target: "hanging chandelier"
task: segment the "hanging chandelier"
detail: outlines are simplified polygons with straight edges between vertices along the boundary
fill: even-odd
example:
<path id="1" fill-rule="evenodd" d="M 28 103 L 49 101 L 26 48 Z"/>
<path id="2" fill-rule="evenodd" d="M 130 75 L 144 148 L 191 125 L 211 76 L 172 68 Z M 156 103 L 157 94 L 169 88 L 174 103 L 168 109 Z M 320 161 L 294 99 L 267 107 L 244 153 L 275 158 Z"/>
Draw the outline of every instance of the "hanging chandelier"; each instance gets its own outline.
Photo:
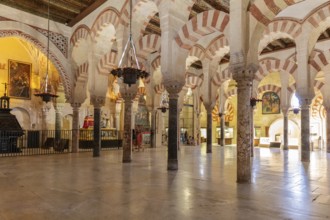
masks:
<path id="1" fill-rule="evenodd" d="M 160 107 L 157 109 L 160 109 L 162 113 L 166 113 L 166 111 L 169 107 L 169 99 L 167 91 L 165 90 L 162 95 L 160 103 Z"/>
<path id="2" fill-rule="evenodd" d="M 134 44 L 132 36 L 132 0 L 130 0 L 130 14 L 129 33 L 129 37 L 125 46 L 117 68 L 112 70 L 111 74 L 117 77 L 122 78 L 124 83 L 129 85 L 130 86 L 136 83 L 138 79 L 143 78 L 149 77 L 149 73 L 141 69 L 137 58 L 135 45 Z M 126 58 L 127 66 L 122 66 L 124 58 Z"/>
<path id="3" fill-rule="evenodd" d="M 41 100 L 47 103 L 47 102 L 51 101 L 52 98 L 56 98 L 58 97 L 53 90 L 53 88 L 50 82 L 49 81 L 49 50 L 50 32 L 50 21 L 49 17 L 50 11 L 50 0 L 48 2 L 48 10 L 47 17 L 48 15 L 47 32 L 47 57 L 46 72 L 46 76 L 44 81 L 42 85 L 41 84 L 40 92 L 33 95 L 43 98 Z"/>

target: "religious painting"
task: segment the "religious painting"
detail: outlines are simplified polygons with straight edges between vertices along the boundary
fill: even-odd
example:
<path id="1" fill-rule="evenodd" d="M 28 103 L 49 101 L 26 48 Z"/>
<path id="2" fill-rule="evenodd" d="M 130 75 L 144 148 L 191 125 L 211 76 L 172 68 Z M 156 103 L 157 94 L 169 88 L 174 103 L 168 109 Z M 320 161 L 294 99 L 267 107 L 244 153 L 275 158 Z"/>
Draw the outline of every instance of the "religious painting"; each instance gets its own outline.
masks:
<path id="1" fill-rule="evenodd" d="M 279 114 L 280 112 L 280 99 L 278 95 L 274 92 L 267 92 L 263 94 L 262 99 L 262 114 Z"/>
<path id="2" fill-rule="evenodd" d="M 31 95 L 30 85 L 31 79 L 31 64 L 13 60 L 9 60 L 8 65 L 9 77 L 8 75 L 9 86 L 8 95 L 13 98 L 30 99 Z"/>

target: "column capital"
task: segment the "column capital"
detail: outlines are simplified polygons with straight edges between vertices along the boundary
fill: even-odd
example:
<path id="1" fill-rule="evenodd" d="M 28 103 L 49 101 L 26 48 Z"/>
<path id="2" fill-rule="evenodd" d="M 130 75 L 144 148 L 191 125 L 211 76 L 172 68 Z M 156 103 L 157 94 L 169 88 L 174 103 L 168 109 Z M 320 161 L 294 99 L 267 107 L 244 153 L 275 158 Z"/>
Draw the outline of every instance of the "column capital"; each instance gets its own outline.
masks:
<path id="1" fill-rule="evenodd" d="M 136 97 L 138 90 L 137 86 L 138 85 L 134 84 L 130 86 L 129 86 L 125 84 L 121 84 L 120 87 L 120 93 L 122 98 L 124 99 L 125 103 L 127 103 L 127 101 L 131 101 Z"/>
<path id="2" fill-rule="evenodd" d="M 100 107 L 104 106 L 105 102 L 105 97 L 101 96 L 93 95 L 91 97 L 91 103 L 94 107 L 95 108 L 102 108 Z"/>
<path id="3" fill-rule="evenodd" d="M 252 63 L 248 65 L 246 65 L 239 63 L 241 64 L 231 64 L 231 66 L 230 68 L 233 73 L 233 79 L 238 83 L 242 82 L 243 84 L 245 81 L 249 81 L 252 82 L 255 77 L 255 74 L 259 68 L 259 65 Z"/>
<path id="4" fill-rule="evenodd" d="M 75 108 L 77 109 L 81 107 L 81 103 L 73 102 L 74 103 L 70 103 L 72 108 L 76 109 Z"/>
<path id="5" fill-rule="evenodd" d="M 183 86 L 184 86 L 185 82 L 181 81 L 179 81 L 172 79 L 165 79 L 164 81 L 164 85 L 166 89 L 169 94 L 169 97 L 172 98 L 178 97 L 178 93 L 181 91 Z"/>

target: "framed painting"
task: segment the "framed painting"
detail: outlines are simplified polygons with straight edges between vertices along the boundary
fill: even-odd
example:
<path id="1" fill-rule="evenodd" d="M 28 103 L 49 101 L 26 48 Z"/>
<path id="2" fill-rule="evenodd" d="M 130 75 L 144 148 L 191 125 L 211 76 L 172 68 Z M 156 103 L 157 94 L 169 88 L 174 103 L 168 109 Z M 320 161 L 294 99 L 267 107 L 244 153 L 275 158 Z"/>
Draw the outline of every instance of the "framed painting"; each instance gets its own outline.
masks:
<path id="1" fill-rule="evenodd" d="M 274 92 L 267 92 L 263 94 L 262 99 L 262 114 L 279 114 L 280 112 L 280 99 L 278 95 Z"/>
<path id="2" fill-rule="evenodd" d="M 30 99 L 31 97 L 31 91 L 30 87 L 31 79 L 31 64 L 13 60 L 8 60 L 8 67 L 9 77 L 8 75 L 9 87 L 8 94 L 10 97 L 22 99 Z"/>

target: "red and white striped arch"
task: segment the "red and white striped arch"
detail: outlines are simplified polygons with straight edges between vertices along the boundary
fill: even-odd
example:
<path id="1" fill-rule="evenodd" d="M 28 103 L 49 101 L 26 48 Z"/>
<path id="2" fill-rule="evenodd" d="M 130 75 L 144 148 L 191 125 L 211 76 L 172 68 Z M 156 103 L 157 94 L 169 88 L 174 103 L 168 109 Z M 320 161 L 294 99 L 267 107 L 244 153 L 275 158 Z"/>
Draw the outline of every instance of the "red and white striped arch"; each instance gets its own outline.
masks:
<path id="1" fill-rule="evenodd" d="M 307 20 L 307 22 L 313 26 L 314 28 L 318 28 L 321 24 L 324 21 L 330 17 L 330 11 L 329 2 L 326 3 L 322 5 L 325 6 L 321 8 L 311 15 Z"/>
<path id="2" fill-rule="evenodd" d="M 260 81 L 269 73 L 273 71 L 284 71 L 290 74 L 295 75 L 297 74 L 295 74 L 297 70 L 297 65 L 296 63 L 289 60 L 287 60 L 283 61 L 275 58 L 266 58 L 259 61 L 259 70 L 257 71 L 255 79 L 258 81 Z"/>
<path id="3" fill-rule="evenodd" d="M 79 84 L 77 83 L 81 84 L 85 84 L 87 82 L 88 78 L 88 72 L 89 64 L 90 63 L 86 62 L 82 64 L 81 64 L 77 69 L 74 75 L 74 85 Z"/>
<path id="4" fill-rule="evenodd" d="M 227 101 L 225 107 L 225 122 L 229 122 L 233 120 L 234 116 L 234 109 L 233 104 L 229 101 Z M 217 121 L 218 123 L 220 122 L 219 113 L 218 105 L 215 105 L 212 111 L 212 119 L 213 121 Z"/>
<path id="5" fill-rule="evenodd" d="M 310 69 L 311 73 L 315 76 L 318 72 L 323 70 L 325 67 L 325 66 L 329 65 L 330 59 L 330 50 L 327 50 L 323 52 L 322 51 L 318 51 L 314 50 L 311 54 L 309 61 L 309 63 L 311 68 Z"/>
<path id="6" fill-rule="evenodd" d="M 232 79 L 232 73 L 230 72 L 228 66 L 227 68 L 220 72 L 217 72 L 214 76 L 211 81 L 212 81 L 212 82 L 215 86 L 219 86 L 225 81 L 229 79 Z"/>
<path id="7" fill-rule="evenodd" d="M 274 92 L 278 95 L 280 96 L 281 88 L 281 87 L 271 84 L 267 84 L 267 85 L 260 86 L 258 89 L 258 94 L 262 94 L 263 92 L 270 91 Z"/>
<path id="8" fill-rule="evenodd" d="M 276 20 L 270 23 L 265 31 L 262 39 L 259 44 L 259 48 L 258 51 L 259 53 L 270 43 L 275 40 L 283 38 L 288 38 L 294 41 L 301 34 L 302 30 L 301 24 L 296 21 L 286 19 L 284 20 Z"/>
<path id="9" fill-rule="evenodd" d="M 190 50 L 196 42 L 205 36 L 211 33 L 218 32 L 228 35 L 228 31 L 229 15 L 226 13 L 215 10 L 208 10 L 210 11 L 205 11 L 199 14 L 187 22 L 179 31 L 175 39 L 177 43 L 180 47 L 185 49 Z"/>
<path id="10" fill-rule="evenodd" d="M 191 48 L 189 52 L 189 56 L 193 56 L 198 58 L 199 60 L 203 60 L 205 56 L 205 50 L 201 45 L 197 44 L 195 45 Z"/>
<path id="11" fill-rule="evenodd" d="M 80 39 L 82 39 L 87 40 L 90 35 L 90 29 L 85 25 L 81 25 L 79 26 L 78 26 L 76 30 L 73 33 L 70 39 L 71 48 L 72 47 L 73 47 L 77 46 Z"/>
<path id="12" fill-rule="evenodd" d="M 304 0 L 255 0 L 248 10 L 249 10 L 254 18 L 259 22 L 266 26 L 274 19 L 276 15 L 289 6 L 297 3 L 302 1 Z"/>
<path id="13" fill-rule="evenodd" d="M 159 56 L 155 58 L 151 63 L 151 65 L 155 71 L 159 66 L 160 68 L 161 57 Z"/>
<path id="14" fill-rule="evenodd" d="M 119 24 L 120 19 L 119 18 L 119 12 L 114 8 L 109 8 L 100 13 L 94 22 L 93 26 L 92 24 L 91 33 L 92 39 L 95 39 L 105 26 L 112 25 L 117 29 Z"/>
<path id="15" fill-rule="evenodd" d="M 99 74 L 104 75 L 108 75 L 111 70 L 116 67 L 117 53 L 118 52 L 111 51 L 110 52 L 102 56 L 102 57 L 99 61 L 97 67 L 97 71 L 98 69 Z"/>
<path id="16" fill-rule="evenodd" d="M 161 43 L 161 38 L 160 36 L 155 34 L 150 34 L 152 35 L 146 35 L 140 39 L 137 45 L 137 48 L 138 56 L 142 57 L 143 59 L 147 59 L 147 56 L 151 53 L 155 51 L 160 51 Z"/>
<path id="17" fill-rule="evenodd" d="M 203 78 L 198 76 L 192 75 L 188 73 L 186 76 L 185 81 L 185 86 L 189 88 L 194 89 L 198 87 L 200 87 L 203 82 Z"/>
<path id="18" fill-rule="evenodd" d="M 211 59 L 216 56 L 217 52 L 220 48 L 225 48 L 223 47 L 229 46 L 229 43 L 227 39 L 223 34 L 212 41 L 206 49 L 206 56 L 210 59 Z"/>
<path id="19" fill-rule="evenodd" d="M 157 84 L 159 85 L 155 85 L 154 90 L 157 94 L 160 94 L 164 92 L 165 90 L 165 86 L 162 84 Z"/>

